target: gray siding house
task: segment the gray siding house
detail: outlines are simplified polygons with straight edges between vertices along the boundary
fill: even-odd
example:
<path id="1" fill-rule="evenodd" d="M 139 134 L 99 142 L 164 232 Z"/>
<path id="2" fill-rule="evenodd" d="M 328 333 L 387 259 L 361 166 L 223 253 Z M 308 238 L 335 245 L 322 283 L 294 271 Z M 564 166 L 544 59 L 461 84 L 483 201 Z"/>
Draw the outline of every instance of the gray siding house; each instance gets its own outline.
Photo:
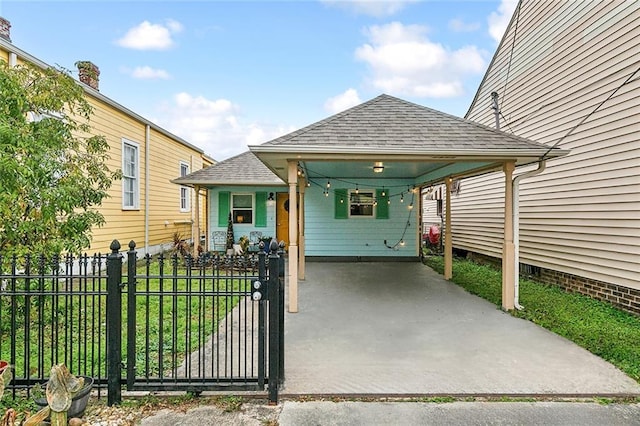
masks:
<path id="1" fill-rule="evenodd" d="M 519 217 L 519 255 L 524 271 L 535 274 L 541 280 L 611 302 L 624 310 L 640 314 L 640 55 L 640 1 L 592 1 L 546 2 L 523 0 L 518 6 L 466 116 L 469 120 L 495 127 L 495 117 L 491 93 L 497 91 L 501 130 L 506 132 L 572 151 L 570 155 L 547 161 L 545 173 L 522 180 L 520 184 Z M 487 256 L 500 258 L 502 247 L 502 213 L 504 180 L 499 173 L 463 180 L 459 195 L 452 197 L 452 227 L 454 247 Z"/>

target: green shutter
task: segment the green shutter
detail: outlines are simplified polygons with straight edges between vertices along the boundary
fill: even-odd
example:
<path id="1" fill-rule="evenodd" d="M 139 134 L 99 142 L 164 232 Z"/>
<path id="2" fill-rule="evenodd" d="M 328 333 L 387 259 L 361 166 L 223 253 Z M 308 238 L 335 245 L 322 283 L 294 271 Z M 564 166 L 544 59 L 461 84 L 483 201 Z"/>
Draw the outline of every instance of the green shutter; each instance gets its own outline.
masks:
<path id="1" fill-rule="evenodd" d="M 389 206 L 388 201 L 389 199 L 388 190 L 378 189 L 376 195 L 377 204 L 376 209 L 376 219 L 389 219 Z M 383 197 L 383 191 L 385 194 Z"/>
<path id="2" fill-rule="evenodd" d="M 348 219 L 349 215 L 349 206 L 348 191 L 345 189 L 337 189 L 334 191 L 335 197 L 335 219 Z"/>
<path id="3" fill-rule="evenodd" d="M 230 192 L 219 192 L 218 201 L 218 226 L 222 227 L 226 227 L 228 223 L 228 219 L 230 211 Z"/>
<path id="4" fill-rule="evenodd" d="M 255 210 L 255 227 L 267 227 L 267 192 L 256 192 L 255 197 L 255 203 L 256 201 Z"/>

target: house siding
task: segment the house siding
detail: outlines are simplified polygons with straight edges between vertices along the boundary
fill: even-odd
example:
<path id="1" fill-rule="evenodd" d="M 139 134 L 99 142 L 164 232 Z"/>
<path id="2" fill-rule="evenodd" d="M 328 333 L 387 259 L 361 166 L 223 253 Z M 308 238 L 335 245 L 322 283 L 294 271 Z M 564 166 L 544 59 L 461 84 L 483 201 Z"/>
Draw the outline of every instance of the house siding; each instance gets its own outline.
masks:
<path id="1" fill-rule="evenodd" d="M 467 114 L 467 118 L 491 126 L 495 123 L 489 94 L 496 90 L 500 96 L 503 130 L 547 144 L 572 150 L 569 156 L 548 161 L 546 170 L 540 175 L 523 180 L 520 185 L 520 261 L 546 270 L 544 281 L 560 285 L 570 277 L 573 290 L 629 307 L 640 286 L 640 123 L 640 74 L 621 86 L 638 67 L 637 54 L 640 49 L 640 2 L 545 2 L 523 1 L 519 18 L 514 17 Z M 499 173 L 463 180 L 461 194 L 452 198 L 452 230 L 454 247 L 500 258 L 502 240 L 503 178 Z M 597 296 L 610 286 L 632 290 L 621 292 L 623 301 Z M 617 93 L 596 110 L 617 88 Z M 597 291 L 587 288 L 587 284 L 601 288 Z M 517 22 L 516 43 L 511 51 Z M 517 169 L 517 174 L 532 167 Z"/>
<path id="2" fill-rule="evenodd" d="M 213 236 L 213 232 L 220 231 L 227 232 L 227 223 L 223 227 L 219 223 L 219 193 L 225 193 L 248 194 L 255 194 L 259 192 L 274 193 L 286 193 L 287 189 L 283 187 L 255 186 L 219 186 L 208 190 L 209 195 L 208 198 L 209 205 L 208 206 L 210 230 L 208 237 L 209 239 L 209 246 L 211 250 L 218 249 L 214 247 Z M 249 237 L 251 232 L 256 231 L 261 232 L 264 237 L 275 237 L 276 233 L 276 204 L 270 205 L 266 201 L 266 226 L 256 226 L 255 219 L 252 224 L 233 224 L 234 236 L 236 243 L 242 235 Z M 255 204 L 254 206 L 254 217 L 255 215 Z"/>
<path id="3" fill-rule="evenodd" d="M 139 153 L 139 209 L 124 210 L 122 206 L 122 181 L 114 181 L 108 192 L 108 196 L 97 209 L 103 214 L 106 222 L 104 226 L 92 229 L 92 240 L 88 252 L 108 252 L 112 239 L 118 239 L 124 249 L 130 240 L 136 241 L 138 249 L 152 253 L 171 248 L 174 233 L 178 232 L 184 238 L 191 239 L 194 232 L 195 212 L 195 191 L 190 189 L 190 211 L 181 212 L 179 202 L 180 186 L 169 182 L 180 175 L 180 161 L 188 162 L 191 172 L 210 164 L 210 160 L 204 156 L 201 150 L 173 138 L 166 132 L 126 109 L 114 106 L 112 101 L 104 101 L 102 96 L 95 95 L 93 91 L 86 90 L 86 97 L 94 109 L 90 124 L 93 134 L 104 135 L 109 145 L 109 158 L 107 165 L 111 171 L 120 170 L 122 166 L 122 142 L 124 138 L 138 145 Z M 0 60 L 9 61 L 9 51 L 15 51 L 18 65 L 29 61 L 42 68 L 47 65 L 19 50 L 0 44 Z M 200 211 L 200 225 L 204 235 L 207 224 L 206 217 L 206 203 L 201 196 Z M 149 175 L 146 174 L 146 125 L 149 124 Z M 148 210 L 148 244 L 145 244 L 145 222 Z M 147 206 L 146 199 L 147 188 L 149 201 Z"/>
<path id="4" fill-rule="evenodd" d="M 404 192 L 405 202 L 399 203 L 399 187 L 403 188 L 414 185 L 412 181 L 395 181 L 385 180 L 384 185 L 391 195 L 388 219 L 362 218 L 335 219 L 335 200 L 333 196 L 326 197 L 323 193 L 323 188 L 315 186 L 305 189 L 305 238 L 306 244 L 305 255 L 311 257 L 417 257 L 419 245 L 419 195 L 415 195 L 413 208 L 409 214 L 408 206 L 411 200 L 411 194 Z M 362 189 L 382 188 L 383 182 L 372 180 L 361 180 L 358 185 Z M 384 241 L 393 247 L 402 237 L 405 241 L 404 247 L 399 245 L 394 249 L 390 249 L 385 246 Z M 354 188 L 341 188 L 337 185 L 333 190 Z M 410 225 L 403 236 L 408 221 Z"/>

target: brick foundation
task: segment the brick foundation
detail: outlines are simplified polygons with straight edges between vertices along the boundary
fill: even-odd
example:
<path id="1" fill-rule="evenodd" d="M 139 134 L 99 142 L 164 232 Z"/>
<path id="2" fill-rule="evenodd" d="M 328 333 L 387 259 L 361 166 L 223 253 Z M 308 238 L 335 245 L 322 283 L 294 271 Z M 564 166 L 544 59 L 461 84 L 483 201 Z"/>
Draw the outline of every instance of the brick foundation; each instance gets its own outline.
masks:
<path id="1" fill-rule="evenodd" d="M 579 293 L 600 300 L 608 302 L 622 310 L 636 315 L 640 315 L 640 290 L 630 288 L 614 284 L 586 278 L 570 274 L 543 268 L 540 268 L 540 275 L 534 280 L 548 284 L 557 285 L 569 292 Z"/>

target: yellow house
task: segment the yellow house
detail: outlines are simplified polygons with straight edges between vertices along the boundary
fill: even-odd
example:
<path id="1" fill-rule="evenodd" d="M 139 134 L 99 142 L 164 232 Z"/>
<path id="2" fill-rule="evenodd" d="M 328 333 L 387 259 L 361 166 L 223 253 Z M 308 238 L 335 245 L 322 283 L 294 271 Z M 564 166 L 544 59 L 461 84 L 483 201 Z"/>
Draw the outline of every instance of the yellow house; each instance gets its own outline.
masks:
<path id="1" fill-rule="evenodd" d="M 123 180 L 114 182 L 100 209 L 106 220 L 105 226 L 92 230 L 92 243 L 88 252 L 107 252 L 112 239 L 118 239 L 125 250 L 129 241 L 133 240 L 142 252 L 151 254 L 172 248 L 174 236 L 178 235 L 183 239 L 195 239 L 196 223 L 204 233 L 207 228 L 205 207 L 207 203 L 196 198 L 196 194 L 191 187 L 177 186 L 169 181 L 177 176 L 183 176 L 214 163 L 202 150 L 123 106 L 99 92 L 99 69 L 89 61 L 78 62 L 80 84 L 95 111 L 90 124 L 95 133 L 105 136 L 110 146 L 109 169 L 123 171 Z M 51 66 L 13 45 L 10 39 L 10 23 L 0 17 L 0 61 L 5 61 L 13 66 L 23 63 L 30 63 L 43 69 Z M 204 191 L 200 197 L 207 197 Z"/>

